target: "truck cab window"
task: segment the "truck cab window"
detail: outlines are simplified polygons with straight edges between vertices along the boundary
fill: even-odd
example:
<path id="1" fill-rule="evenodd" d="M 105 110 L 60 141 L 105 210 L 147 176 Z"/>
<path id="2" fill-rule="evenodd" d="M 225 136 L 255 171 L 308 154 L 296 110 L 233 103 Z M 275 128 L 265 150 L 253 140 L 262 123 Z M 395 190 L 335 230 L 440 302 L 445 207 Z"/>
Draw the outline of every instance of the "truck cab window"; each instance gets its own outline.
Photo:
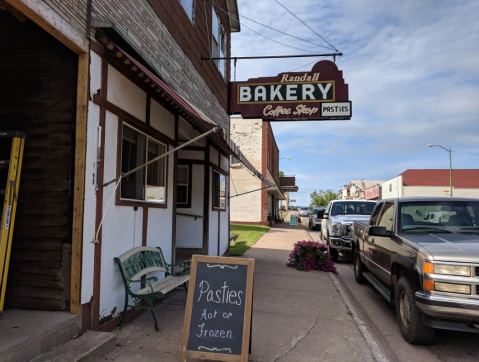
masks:
<path id="1" fill-rule="evenodd" d="M 393 230 L 394 212 L 394 202 L 386 202 L 383 208 L 380 219 L 378 225 L 378 226 L 382 226 L 386 227 L 387 230 Z"/>
<path id="2" fill-rule="evenodd" d="M 375 226 L 377 223 L 378 218 L 383 205 L 381 202 L 379 205 L 378 203 L 372 214 L 370 220 L 370 225 Z"/>

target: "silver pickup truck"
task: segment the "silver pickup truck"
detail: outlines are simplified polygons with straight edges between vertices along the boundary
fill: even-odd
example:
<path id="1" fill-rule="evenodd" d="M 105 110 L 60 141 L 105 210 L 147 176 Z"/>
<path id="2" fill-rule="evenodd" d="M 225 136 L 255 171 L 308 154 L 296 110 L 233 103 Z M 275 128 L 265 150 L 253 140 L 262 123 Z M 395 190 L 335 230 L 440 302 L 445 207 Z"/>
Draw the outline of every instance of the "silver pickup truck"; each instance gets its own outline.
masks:
<path id="1" fill-rule="evenodd" d="M 397 319 L 402 335 L 409 343 L 424 344 L 433 342 L 435 329 L 447 329 L 479 333 L 479 199 L 454 198 L 450 197 L 418 197 L 414 198 L 387 199 L 379 202 L 372 213 L 369 223 L 354 221 L 352 235 L 354 251 L 353 261 L 355 278 L 358 284 L 368 280 L 388 302 L 395 305 Z M 443 217 L 430 217 L 431 214 L 439 214 Z"/>
<path id="2" fill-rule="evenodd" d="M 323 216 L 321 223 L 321 241 L 329 246 L 332 259 L 336 262 L 340 252 L 344 255 L 352 252 L 351 231 L 353 221 L 360 220 L 368 220 L 376 203 L 375 201 L 347 199 L 340 199 L 338 200 L 333 200 L 329 202 Z"/>
<path id="3" fill-rule="evenodd" d="M 310 230 L 314 230 L 317 228 L 321 228 L 321 225 L 324 213 L 326 209 L 326 207 L 314 207 L 310 215 L 309 216 L 309 228 Z"/>

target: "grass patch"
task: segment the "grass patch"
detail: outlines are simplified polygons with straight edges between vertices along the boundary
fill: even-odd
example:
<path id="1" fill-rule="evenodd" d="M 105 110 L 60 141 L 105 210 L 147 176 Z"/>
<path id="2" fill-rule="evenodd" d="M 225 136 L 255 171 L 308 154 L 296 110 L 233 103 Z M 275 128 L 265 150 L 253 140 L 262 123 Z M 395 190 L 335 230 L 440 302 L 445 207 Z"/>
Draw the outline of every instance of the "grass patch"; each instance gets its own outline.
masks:
<path id="1" fill-rule="evenodd" d="M 235 243 L 230 243 L 230 256 L 241 256 L 253 245 L 258 241 L 260 237 L 270 230 L 270 227 L 264 226 L 246 225 L 230 224 L 230 233 L 238 234 L 239 235 Z"/>

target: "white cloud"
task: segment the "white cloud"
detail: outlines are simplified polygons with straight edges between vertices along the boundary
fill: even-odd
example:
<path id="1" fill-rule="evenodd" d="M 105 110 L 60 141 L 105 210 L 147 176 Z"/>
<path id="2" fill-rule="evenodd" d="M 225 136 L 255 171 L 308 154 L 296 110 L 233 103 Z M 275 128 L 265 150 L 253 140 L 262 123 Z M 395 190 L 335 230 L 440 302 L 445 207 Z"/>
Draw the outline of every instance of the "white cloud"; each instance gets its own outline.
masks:
<path id="1" fill-rule="evenodd" d="M 353 116 L 350 121 L 322 122 L 278 122 L 273 124 L 276 140 L 282 155 L 290 156 L 294 160 L 279 165 L 302 177 L 296 177 L 300 190 L 328 189 L 338 190 L 341 185 L 358 178 L 389 179 L 409 168 L 448 168 L 448 155 L 444 150 L 427 148 L 428 142 L 453 148 L 453 166 L 457 168 L 479 168 L 479 148 L 479 22 L 475 19 L 479 13 L 479 2 L 475 0 L 435 1 L 334 0 L 325 2 L 310 0 L 298 0 L 292 2 L 280 1 L 345 55 L 336 62 L 349 86 L 349 94 L 353 104 Z M 239 2 L 241 14 L 311 42 L 327 45 L 273 0 L 252 1 L 247 0 Z M 263 38 L 243 27 L 241 33 L 232 36 L 232 56 L 254 55 L 307 54 L 298 50 L 287 48 Z M 312 58 L 238 61 L 237 80 L 278 75 L 312 62 Z M 318 53 L 330 51 L 288 37 L 245 20 L 243 24 L 280 42 Z M 298 204 L 309 204 L 309 192 L 297 193 Z M 311 70 L 311 64 L 297 72 Z"/>

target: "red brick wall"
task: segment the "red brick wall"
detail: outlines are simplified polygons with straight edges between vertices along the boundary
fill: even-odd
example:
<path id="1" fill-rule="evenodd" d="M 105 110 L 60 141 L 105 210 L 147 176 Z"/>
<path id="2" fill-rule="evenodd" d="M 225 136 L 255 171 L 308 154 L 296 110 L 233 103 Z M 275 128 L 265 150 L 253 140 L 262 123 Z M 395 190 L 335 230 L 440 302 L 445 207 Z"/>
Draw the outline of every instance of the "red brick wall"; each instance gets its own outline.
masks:
<path id="1" fill-rule="evenodd" d="M 206 57 L 211 55 L 210 47 L 212 23 L 212 10 L 210 1 L 205 2 L 198 0 L 195 1 L 195 6 L 194 25 L 191 21 L 178 0 L 148 0 L 160 19 L 165 25 L 176 41 L 179 44 L 198 72 L 206 82 L 213 93 L 220 102 L 224 109 L 227 110 L 227 81 L 224 79 L 213 61 L 201 61 L 201 56 Z M 226 0 L 217 0 L 218 5 L 222 8 L 216 11 L 226 32 L 227 42 L 226 56 L 230 56 L 231 52 L 231 42 L 229 17 L 221 9 L 226 10 Z M 230 63 L 227 61 L 226 70 L 226 80 L 230 80 Z M 204 6 L 206 3 L 206 13 Z"/>

